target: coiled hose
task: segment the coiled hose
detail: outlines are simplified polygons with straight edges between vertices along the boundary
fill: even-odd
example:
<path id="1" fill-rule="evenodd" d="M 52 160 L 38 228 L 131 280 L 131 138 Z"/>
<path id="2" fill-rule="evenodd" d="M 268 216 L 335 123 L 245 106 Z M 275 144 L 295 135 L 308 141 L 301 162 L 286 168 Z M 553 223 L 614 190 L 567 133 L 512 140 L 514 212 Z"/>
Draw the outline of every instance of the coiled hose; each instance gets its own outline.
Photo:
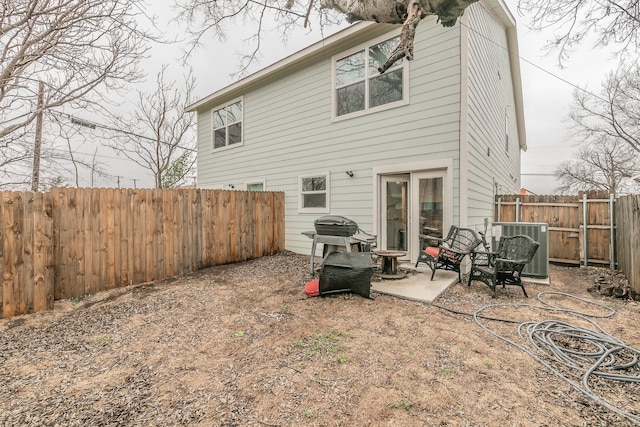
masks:
<path id="1" fill-rule="evenodd" d="M 494 304 L 481 307 L 472 314 L 475 321 L 482 329 L 522 351 L 543 365 L 561 379 L 590 399 L 636 424 L 640 425 L 640 416 L 620 409 L 596 394 L 589 385 L 590 377 L 599 377 L 606 380 L 627 383 L 640 383 L 640 351 L 629 346 L 609 334 L 592 319 L 597 318 L 607 318 L 615 315 L 615 310 L 593 301 L 585 299 L 566 293 L 549 291 L 538 294 L 537 298 L 544 305 L 520 304 Z M 498 307 L 507 308 L 531 308 L 565 313 L 583 320 L 592 325 L 593 330 L 558 320 L 546 320 L 538 322 L 518 322 L 486 316 L 484 312 Z M 581 312 L 556 306 L 545 299 L 549 294 L 577 300 L 591 306 L 602 314 Z M 510 323 L 518 323 L 517 334 L 529 347 L 518 343 L 498 333 L 487 325 L 485 321 L 500 321 Z M 571 380 L 548 360 L 554 360 L 566 369 L 577 371 L 582 375 L 581 383 Z M 436 305 L 436 307 L 461 314 L 467 314 Z"/>

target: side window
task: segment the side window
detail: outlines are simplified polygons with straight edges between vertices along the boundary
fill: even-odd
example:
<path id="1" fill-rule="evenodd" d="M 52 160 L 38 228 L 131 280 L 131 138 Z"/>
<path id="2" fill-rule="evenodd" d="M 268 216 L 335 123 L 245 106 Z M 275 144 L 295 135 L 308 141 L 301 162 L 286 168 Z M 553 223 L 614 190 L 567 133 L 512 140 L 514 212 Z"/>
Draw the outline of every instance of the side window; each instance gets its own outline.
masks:
<path id="1" fill-rule="evenodd" d="M 383 74 L 378 73 L 378 68 L 386 62 L 399 42 L 398 36 L 371 44 L 347 55 L 335 57 L 334 64 L 335 85 L 334 90 L 334 105 L 336 118 L 358 112 L 365 112 L 371 109 L 381 109 L 397 105 L 402 101 L 406 101 L 406 61 L 402 60 L 398 61 Z"/>
<path id="2" fill-rule="evenodd" d="M 328 213 L 330 208 L 329 204 L 330 198 L 330 177 L 328 171 L 327 173 L 299 176 L 299 212 L 314 213 Z"/>
<path id="3" fill-rule="evenodd" d="M 264 180 L 260 180 L 262 181 L 255 181 L 245 182 L 245 189 L 248 191 L 265 191 L 266 186 Z"/>
<path id="4" fill-rule="evenodd" d="M 229 104 L 216 108 L 212 111 L 213 135 L 213 150 L 229 147 L 236 145 L 242 145 L 243 137 L 242 127 L 243 115 L 243 109 L 242 100 L 238 100 Z"/>

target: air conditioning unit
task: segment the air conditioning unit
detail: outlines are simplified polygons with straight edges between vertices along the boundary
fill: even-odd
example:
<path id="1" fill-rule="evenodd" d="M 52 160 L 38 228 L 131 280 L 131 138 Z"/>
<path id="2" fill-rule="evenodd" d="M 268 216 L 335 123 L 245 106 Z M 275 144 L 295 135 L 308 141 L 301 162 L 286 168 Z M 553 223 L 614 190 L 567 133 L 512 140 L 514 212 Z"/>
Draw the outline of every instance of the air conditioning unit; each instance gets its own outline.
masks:
<path id="1" fill-rule="evenodd" d="M 540 245 L 535 255 L 530 263 L 526 265 L 522 273 L 523 277 L 546 278 L 549 276 L 549 227 L 547 223 L 508 222 L 492 223 L 492 248 L 497 249 L 500 237 L 505 236 L 526 235 L 530 237 Z"/>

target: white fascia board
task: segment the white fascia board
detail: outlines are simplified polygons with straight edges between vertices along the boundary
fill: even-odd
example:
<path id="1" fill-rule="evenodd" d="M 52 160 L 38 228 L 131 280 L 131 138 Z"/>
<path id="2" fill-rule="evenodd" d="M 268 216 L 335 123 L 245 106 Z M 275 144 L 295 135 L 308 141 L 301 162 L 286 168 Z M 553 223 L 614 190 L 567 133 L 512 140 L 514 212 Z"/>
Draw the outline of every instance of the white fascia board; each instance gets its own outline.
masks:
<path id="1" fill-rule="evenodd" d="M 481 0 L 485 7 L 489 10 L 502 22 L 506 29 L 507 33 L 507 47 L 510 57 L 510 66 L 515 102 L 516 121 L 517 121 L 519 145 L 521 150 L 526 151 L 527 147 L 522 83 L 516 21 L 514 17 L 503 0 Z"/>
<path id="2" fill-rule="evenodd" d="M 361 21 L 348 27 L 297 52 L 273 64 L 211 94 L 206 97 L 187 106 L 186 111 L 191 112 L 197 111 L 217 104 L 217 100 L 221 98 L 226 98 L 237 92 L 246 92 L 248 88 L 259 83 L 264 80 L 280 73 L 284 73 L 289 69 L 304 62 L 312 59 L 319 55 L 322 55 L 327 48 L 340 45 L 340 43 L 347 43 L 351 37 L 368 29 L 373 32 L 375 26 L 385 25 L 372 22 Z"/>

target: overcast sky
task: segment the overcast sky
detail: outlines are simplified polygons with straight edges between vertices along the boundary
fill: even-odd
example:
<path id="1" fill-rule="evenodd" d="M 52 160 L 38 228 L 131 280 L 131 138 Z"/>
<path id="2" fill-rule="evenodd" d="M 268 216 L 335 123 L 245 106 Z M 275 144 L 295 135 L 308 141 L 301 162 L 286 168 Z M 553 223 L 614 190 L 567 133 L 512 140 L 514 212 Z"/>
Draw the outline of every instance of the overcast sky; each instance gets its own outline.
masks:
<path id="1" fill-rule="evenodd" d="M 558 67 L 557 55 L 544 55 L 545 43 L 551 35 L 550 31 L 543 33 L 528 29 L 529 18 L 518 15 L 517 0 L 505 0 L 518 23 L 519 52 L 521 59 L 521 68 L 528 150 L 522 154 L 522 186 L 537 194 L 550 194 L 556 187 L 556 180 L 552 174 L 558 164 L 575 156 L 578 141 L 570 136 L 568 117 L 575 87 L 584 88 L 593 93 L 600 93 L 601 85 L 608 73 L 616 68 L 617 64 L 612 55 L 612 51 L 594 50 L 593 46 L 587 43 L 581 45 L 564 64 L 563 70 Z"/>
<path id="2" fill-rule="evenodd" d="M 599 92 L 601 84 L 608 72 L 614 69 L 616 64 L 608 52 L 594 51 L 591 45 L 584 44 L 566 61 L 564 70 L 557 67 L 557 55 L 544 56 L 543 49 L 551 34 L 528 30 L 529 18 L 518 15 L 517 0 L 505 0 L 518 23 L 518 32 L 528 149 L 522 156 L 522 186 L 537 194 L 550 194 L 556 186 L 553 171 L 559 163 L 572 157 L 576 150 L 576 141 L 570 138 L 567 119 L 574 86 L 585 87 L 594 92 Z M 247 50 L 234 28 L 224 43 L 211 38 L 204 40 L 203 44 L 189 60 L 197 79 L 197 98 L 201 98 L 235 81 L 230 75 L 236 70 L 239 52 Z M 323 34 L 315 27 L 312 31 L 302 30 L 283 44 L 277 36 L 264 41 L 260 52 L 261 61 L 252 67 L 251 71 L 255 72 L 321 39 Z M 170 71 L 177 77 L 185 71 L 180 65 L 178 49 L 170 49 L 165 45 L 153 49 L 149 60 L 144 63 L 150 82 L 162 63 L 172 63 Z M 151 5 L 162 20 L 173 13 L 166 5 Z M 148 184 L 143 177 L 138 185 L 153 185 L 152 179 Z M 170 31 L 182 33 L 174 24 Z M 338 26 L 329 33 L 337 31 Z M 174 55 L 167 54 L 173 50 Z"/>

